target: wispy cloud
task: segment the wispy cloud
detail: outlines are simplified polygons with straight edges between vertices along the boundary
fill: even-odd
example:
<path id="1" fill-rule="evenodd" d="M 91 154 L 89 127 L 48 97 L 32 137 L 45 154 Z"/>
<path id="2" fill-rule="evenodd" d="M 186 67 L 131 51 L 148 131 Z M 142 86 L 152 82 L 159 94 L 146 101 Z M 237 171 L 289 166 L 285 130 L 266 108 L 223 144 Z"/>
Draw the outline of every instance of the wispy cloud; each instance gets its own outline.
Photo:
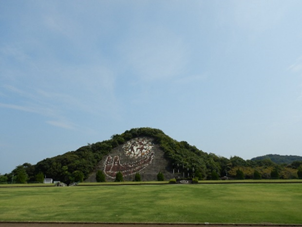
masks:
<path id="1" fill-rule="evenodd" d="M 7 80 L 8 84 L 2 85 L 2 95 L 5 101 L 0 103 L 0 107 L 39 114 L 48 118 L 47 123 L 61 128 L 72 129 L 76 127 L 72 122 L 73 117 L 69 112 L 83 113 L 97 115 L 105 115 L 117 118 L 118 114 L 117 101 L 115 97 L 115 77 L 111 70 L 105 67 L 94 65 L 67 67 L 59 65 L 53 69 L 49 69 L 49 73 L 57 76 L 47 78 L 47 81 L 40 80 L 38 86 L 36 81 L 31 82 L 35 77 L 28 76 L 28 82 L 22 84 L 22 79 L 17 75 L 14 82 Z M 36 71 L 34 73 L 40 73 Z"/>
<path id="2" fill-rule="evenodd" d="M 37 109 L 26 106 L 12 104 L 0 103 L 0 107 L 3 108 L 11 109 L 27 112 L 35 113 L 39 113 L 41 112 L 37 110 Z"/>
<path id="3" fill-rule="evenodd" d="M 301 57 L 297 59 L 295 63 L 290 66 L 289 66 L 288 70 L 290 70 L 292 72 L 297 73 L 302 71 L 302 55 Z"/>
<path id="4" fill-rule="evenodd" d="M 47 121 L 45 122 L 56 127 L 58 127 L 66 129 L 74 129 L 74 124 L 70 122 L 64 121 Z"/>

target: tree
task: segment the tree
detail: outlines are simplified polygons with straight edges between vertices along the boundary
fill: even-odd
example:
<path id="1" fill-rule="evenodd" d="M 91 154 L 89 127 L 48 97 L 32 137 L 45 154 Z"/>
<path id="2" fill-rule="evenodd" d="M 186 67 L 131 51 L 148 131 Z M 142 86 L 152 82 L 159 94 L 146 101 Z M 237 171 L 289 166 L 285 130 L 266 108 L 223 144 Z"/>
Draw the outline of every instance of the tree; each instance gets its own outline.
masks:
<path id="1" fill-rule="evenodd" d="M 44 181 L 44 174 L 42 172 L 38 172 L 40 173 L 36 174 L 35 178 L 36 182 L 41 183 L 45 182 Z"/>
<path id="2" fill-rule="evenodd" d="M 0 183 L 7 183 L 8 179 L 8 177 L 4 175 L 1 175 L 0 173 Z"/>
<path id="3" fill-rule="evenodd" d="M 261 179 L 261 175 L 259 171 L 255 170 L 254 173 L 254 179 Z"/>
<path id="4" fill-rule="evenodd" d="M 68 166 L 63 166 L 61 171 L 61 175 L 60 179 L 65 183 L 69 184 L 71 180 L 70 177 L 71 179 L 71 175 L 68 171 Z"/>
<path id="5" fill-rule="evenodd" d="M 116 182 L 123 182 L 124 181 L 123 176 L 124 175 L 120 172 L 119 171 L 116 175 L 115 183 Z"/>
<path id="6" fill-rule="evenodd" d="M 236 179 L 245 179 L 245 177 L 243 171 L 242 171 L 239 169 L 237 169 L 236 174 Z"/>
<path id="7" fill-rule="evenodd" d="M 136 173 L 135 175 L 135 179 L 133 180 L 137 181 L 141 181 L 141 177 L 140 173 Z"/>
<path id="8" fill-rule="evenodd" d="M 216 171 L 213 170 L 211 173 L 211 179 L 214 180 L 218 180 L 219 178 L 219 177 Z"/>
<path id="9" fill-rule="evenodd" d="M 301 166 L 302 166 L 302 161 L 294 161 L 294 163 L 293 161 L 291 165 L 290 165 L 292 168 L 297 169 Z"/>
<path id="10" fill-rule="evenodd" d="M 230 158 L 230 162 L 231 162 L 233 167 L 237 167 L 246 166 L 246 161 L 240 157 L 236 156 L 234 156 Z"/>
<path id="11" fill-rule="evenodd" d="M 82 182 L 84 179 L 84 175 L 81 171 L 77 170 L 72 173 L 72 177 L 74 182 Z"/>
<path id="12" fill-rule="evenodd" d="M 99 170 L 98 170 L 96 174 L 96 181 L 99 182 L 106 182 L 106 177 L 103 171 Z"/>
<path id="13" fill-rule="evenodd" d="M 274 179 L 279 179 L 279 172 L 277 168 L 274 168 L 271 172 L 271 178 Z"/>
<path id="14" fill-rule="evenodd" d="M 300 165 L 300 168 L 299 166 L 297 174 L 299 179 L 302 179 L 302 165 Z"/>
<path id="15" fill-rule="evenodd" d="M 162 172 L 159 172 L 157 175 L 157 180 L 160 181 L 164 181 L 164 176 Z"/>
<path id="16" fill-rule="evenodd" d="M 22 166 L 17 166 L 15 170 L 13 171 L 16 176 L 16 182 L 19 183 L 27 183 L 28 177 L 28 176 L 24 167 L 25 166 L 20 165 Z"/>

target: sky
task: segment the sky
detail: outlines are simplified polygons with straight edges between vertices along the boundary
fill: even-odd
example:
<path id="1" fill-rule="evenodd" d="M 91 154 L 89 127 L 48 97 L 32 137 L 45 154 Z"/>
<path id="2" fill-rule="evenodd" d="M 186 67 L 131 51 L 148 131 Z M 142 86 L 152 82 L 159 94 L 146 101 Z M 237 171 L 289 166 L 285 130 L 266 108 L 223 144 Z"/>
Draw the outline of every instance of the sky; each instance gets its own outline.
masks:
<path id="1" fill-rule="evenodd" d="M 41 160 L 72 151 L 88 144 L 110 139 L 112 135 L 122 133 L 133 128 L 144 127 L 158 128 L 177 141 L 185 141 L 203 151 L 228 158 L 238 156 L 246 160 L 267 154 L 302 155 L 302 0 L 255 0 L 251 1 L 233 0 L 192 0 L 188 1 L 168 0 L 114 0 L 82 1 L 76 0 L 54 1 L 38 0 L 0 0 L 0 174 L 9 173 L 17 166 L 26 163 L 35 164 Z"/>

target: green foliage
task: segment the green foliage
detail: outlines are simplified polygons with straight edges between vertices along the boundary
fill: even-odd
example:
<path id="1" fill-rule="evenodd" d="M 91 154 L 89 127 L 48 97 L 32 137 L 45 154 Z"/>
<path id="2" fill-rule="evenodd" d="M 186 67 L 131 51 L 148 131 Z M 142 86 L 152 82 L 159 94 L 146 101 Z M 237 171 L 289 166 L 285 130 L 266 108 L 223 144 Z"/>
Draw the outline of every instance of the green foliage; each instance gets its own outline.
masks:
<path id="1" fill-rule="evenodd" d="M 169 184 L 176 184 L 176 182 L 177 182 L 175 178 L 169 180 Z"/>
<path id="2" fill-rule="evenodd" d="M 162 172 L 159 172 L 157 175 L 157 180 L 160 181 L 164 181 L 164 176 Z"/>
<path id="3" fill-rule="evenodd" d="M 277 168 L 274 168 L 271 172 L 271 178 L 274 179 L 279 179 L 279 172 Z"/>
<path id="4" fill-rule="evenodd" d="M 103 171 L 99 170 L 98 170 L 96 174 L 96 181 L 99 182 L 106 182 L 106 177 Z"/>
<path id="5" fill-rule="evenodd" d="M 242 171 L 239 169 L 237 169 L 236 174 L 236 179 L 245 179 L 245 175 L 244 175 L 243 171 Z"/>
<path id="6" fill-rule="evenodd" d="M 298 177 L 297 172 L 297 168 L 301 165 L 302 160 L 297 160 L 295 156 L 288 156 L 289 160 L 294 160 L 290 166 L 289 164 L 285 170 L 285 166 L 277 165 L 273 160 L 273 156 L 267 156 L 261 159 L 257 158 L 246 161 L 237 156 L 232 157 L 229 159 L 212 154 L 208 154 L 200 150 L 184 141 L 179 142 L 164 134 L 161 130 L 146 127 L 144 128 L 135 128 L 128 130 L 121 134 L 114 134 L 111 139 L 100 142 L 89 144 L 80 148 L 75 151 L 71 151 L 64 154 L 42 160 L 35 165 L 26 163 L 21 166 L 25 171 L 24 177 L 26 182 L 36 182 L 36 176 L 41 172 L 47 176 L 57 181 L 68 183 L 75 180 L 74 171 L 80 171 L 84 175 L 83 180 L 87 178 L 94 170 L 103 157 L 109 154 L 114 147 L 118 146 L 131 139 L 138 137 L 148 137 L 153 138 L 153 142 L 164 152 L 164 157 L 171 163 L 170 170 L 178 164 L 180 171 L 183 171 L 183 165 L 186 173 L 188 168 L 192 177 L 194 167 L 194 175 L 200 179 L 217 179 L 221 176 L 226 176 L 236 177 L 236 170 L 240 168 L 246 178 L 255 178 L 254 173 L 256 169 L 264 178 L 272 178 L 271 171 L 274 167 L 279 167 L 280 175 L 279 177 L 288 179 Z M 17 178 L 17 173 L 13 171 L 12 173 L 7 175 L 8 181 L 10 182 L 21 181 L 25 180 Z M 20 175 L 22 179 L 22 173 Z"/>
<path id="7" fill-rule="evenodd" d="M 219 177 L 216 171 L 213 170 L 211 173 L 211 175 L 210 179 L 213 180 L 218 180 L 219 178 Z"/>
<path id="8" fill-rule="evenodd" d="M 272 161 L 273 163 L 278 164 L 289 164 L 295 161 L 302 161 L 302 156 L 289 155 L 285 155 L 269 154 L 270 155 L 266 155 L 254 158 L 252 160 L 256 161 L 259 160 L 263 160 L 268 159 Z"/>
<path id="9" fill-rule="evenodd" d="M 138 181 L 137 182 L 141 181 L 141 177 L 140 173 L 137 172 L 135 175 L 134 181 Z"/>
<path id="10" fill-rule="evenodd" d="M 238 166 L 247 166 L 247 165 L 246 161 L 241 158 L 237 156 L 233 156 L 235 157 L 231 157 L 230 160 L 231 164 L 233 167 Z"/>
<path id="11" fill-rule="evenodd" d="M 256 170 L 254 172 L 254 179 L 261 179 L 262 178 L 260 172 Z"/>
<path id="12" fill-rule="evenodd" d="M 123 176 L 124 175 L 120 172 L 119 171 L 116 175 L 115 182 L 123 182 L 124 181 Z"/>
<path id="13" fill-rule="evenodd" d="M 205 178 L 204 177 L 203 175 L 200 171 L 196 171 L 198 172 L 194 172 L 196 173 L 194 174 L 196 178 L 201 179 Z"/>
<path id="14" fill-rule="evenodd" d="M 274 166 L 277 164 L 275 163 L 270 159 L 268 158 L 264 159 L 256 160 L 255 161 L 257 165 L 257 166 L 268 167 Z"/>
<path id="15" fill-rule="evenodd" d="M 16 183 L 27 183 L 28 178 L 28 174 L 26 172 L 26 168 L 22 165 L 18 166 L 17 166 L 15 170 L 13 170 L 14 176 L 15 174 L 15 179 Z"/>
<path id="16" fill-rule="evenodd" d="M 290 166 L 291 168 L 296 169 L 298 169 L 301 165 L 302 167 L 302 161 L 295 161 L 291 163 Z"/>
<path id="17" fill-rule="evenodd" d="M 302 165 L 300 165 L 300 167 L 298 169 L 297 174 L 299 179 L 302 179 Z"/>
<path id="18" fill-rule="evenodd" d="M 72 178 L 74 182 L 83 182 L 84 176 L 84 175 L 81 171 L 77 170 L 72 173 Z"/>
<path id="19" fill-rule="evenodd" d="M 198 182 L 198 177 L 196 177 L 192 179 L 192 183 L 195 184 L 199 183 Z"/>
<path id="20" fill-rule="evenodd" d="M 4 175 L 0 175 L 0 184 L 7 183 L 8 181 L 8 177 Z"/>
<path id="21" fill-rule="evenodd" d="M 38 172 L 40 173 L 36 174 L 35 178 L 36 182 L 41 183 L 45 182 L 44 181 L 44 174 L 42 172 Z"/>

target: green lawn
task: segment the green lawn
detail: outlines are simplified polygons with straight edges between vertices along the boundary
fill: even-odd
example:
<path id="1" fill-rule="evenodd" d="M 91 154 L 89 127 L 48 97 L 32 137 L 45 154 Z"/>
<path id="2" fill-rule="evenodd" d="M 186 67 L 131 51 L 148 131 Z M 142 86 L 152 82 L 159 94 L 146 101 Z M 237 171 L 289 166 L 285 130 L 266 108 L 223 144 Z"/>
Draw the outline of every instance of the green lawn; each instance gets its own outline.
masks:
<path id="1" fill-rule="evenodd" d="M 113 222 L 171 222 L 202 223 L 206 222 L 213 223 L 264 223 L 287 224 L 302 224 L 302 184 L 295 183 L 285 184 L 266 184 L 259 183 L 255 184 L 209 184 L 187 185 L 148 185 L 88 186 L 66 187 L 32 187 L 0 188 L 0 221 L 58 221 Z"/>

